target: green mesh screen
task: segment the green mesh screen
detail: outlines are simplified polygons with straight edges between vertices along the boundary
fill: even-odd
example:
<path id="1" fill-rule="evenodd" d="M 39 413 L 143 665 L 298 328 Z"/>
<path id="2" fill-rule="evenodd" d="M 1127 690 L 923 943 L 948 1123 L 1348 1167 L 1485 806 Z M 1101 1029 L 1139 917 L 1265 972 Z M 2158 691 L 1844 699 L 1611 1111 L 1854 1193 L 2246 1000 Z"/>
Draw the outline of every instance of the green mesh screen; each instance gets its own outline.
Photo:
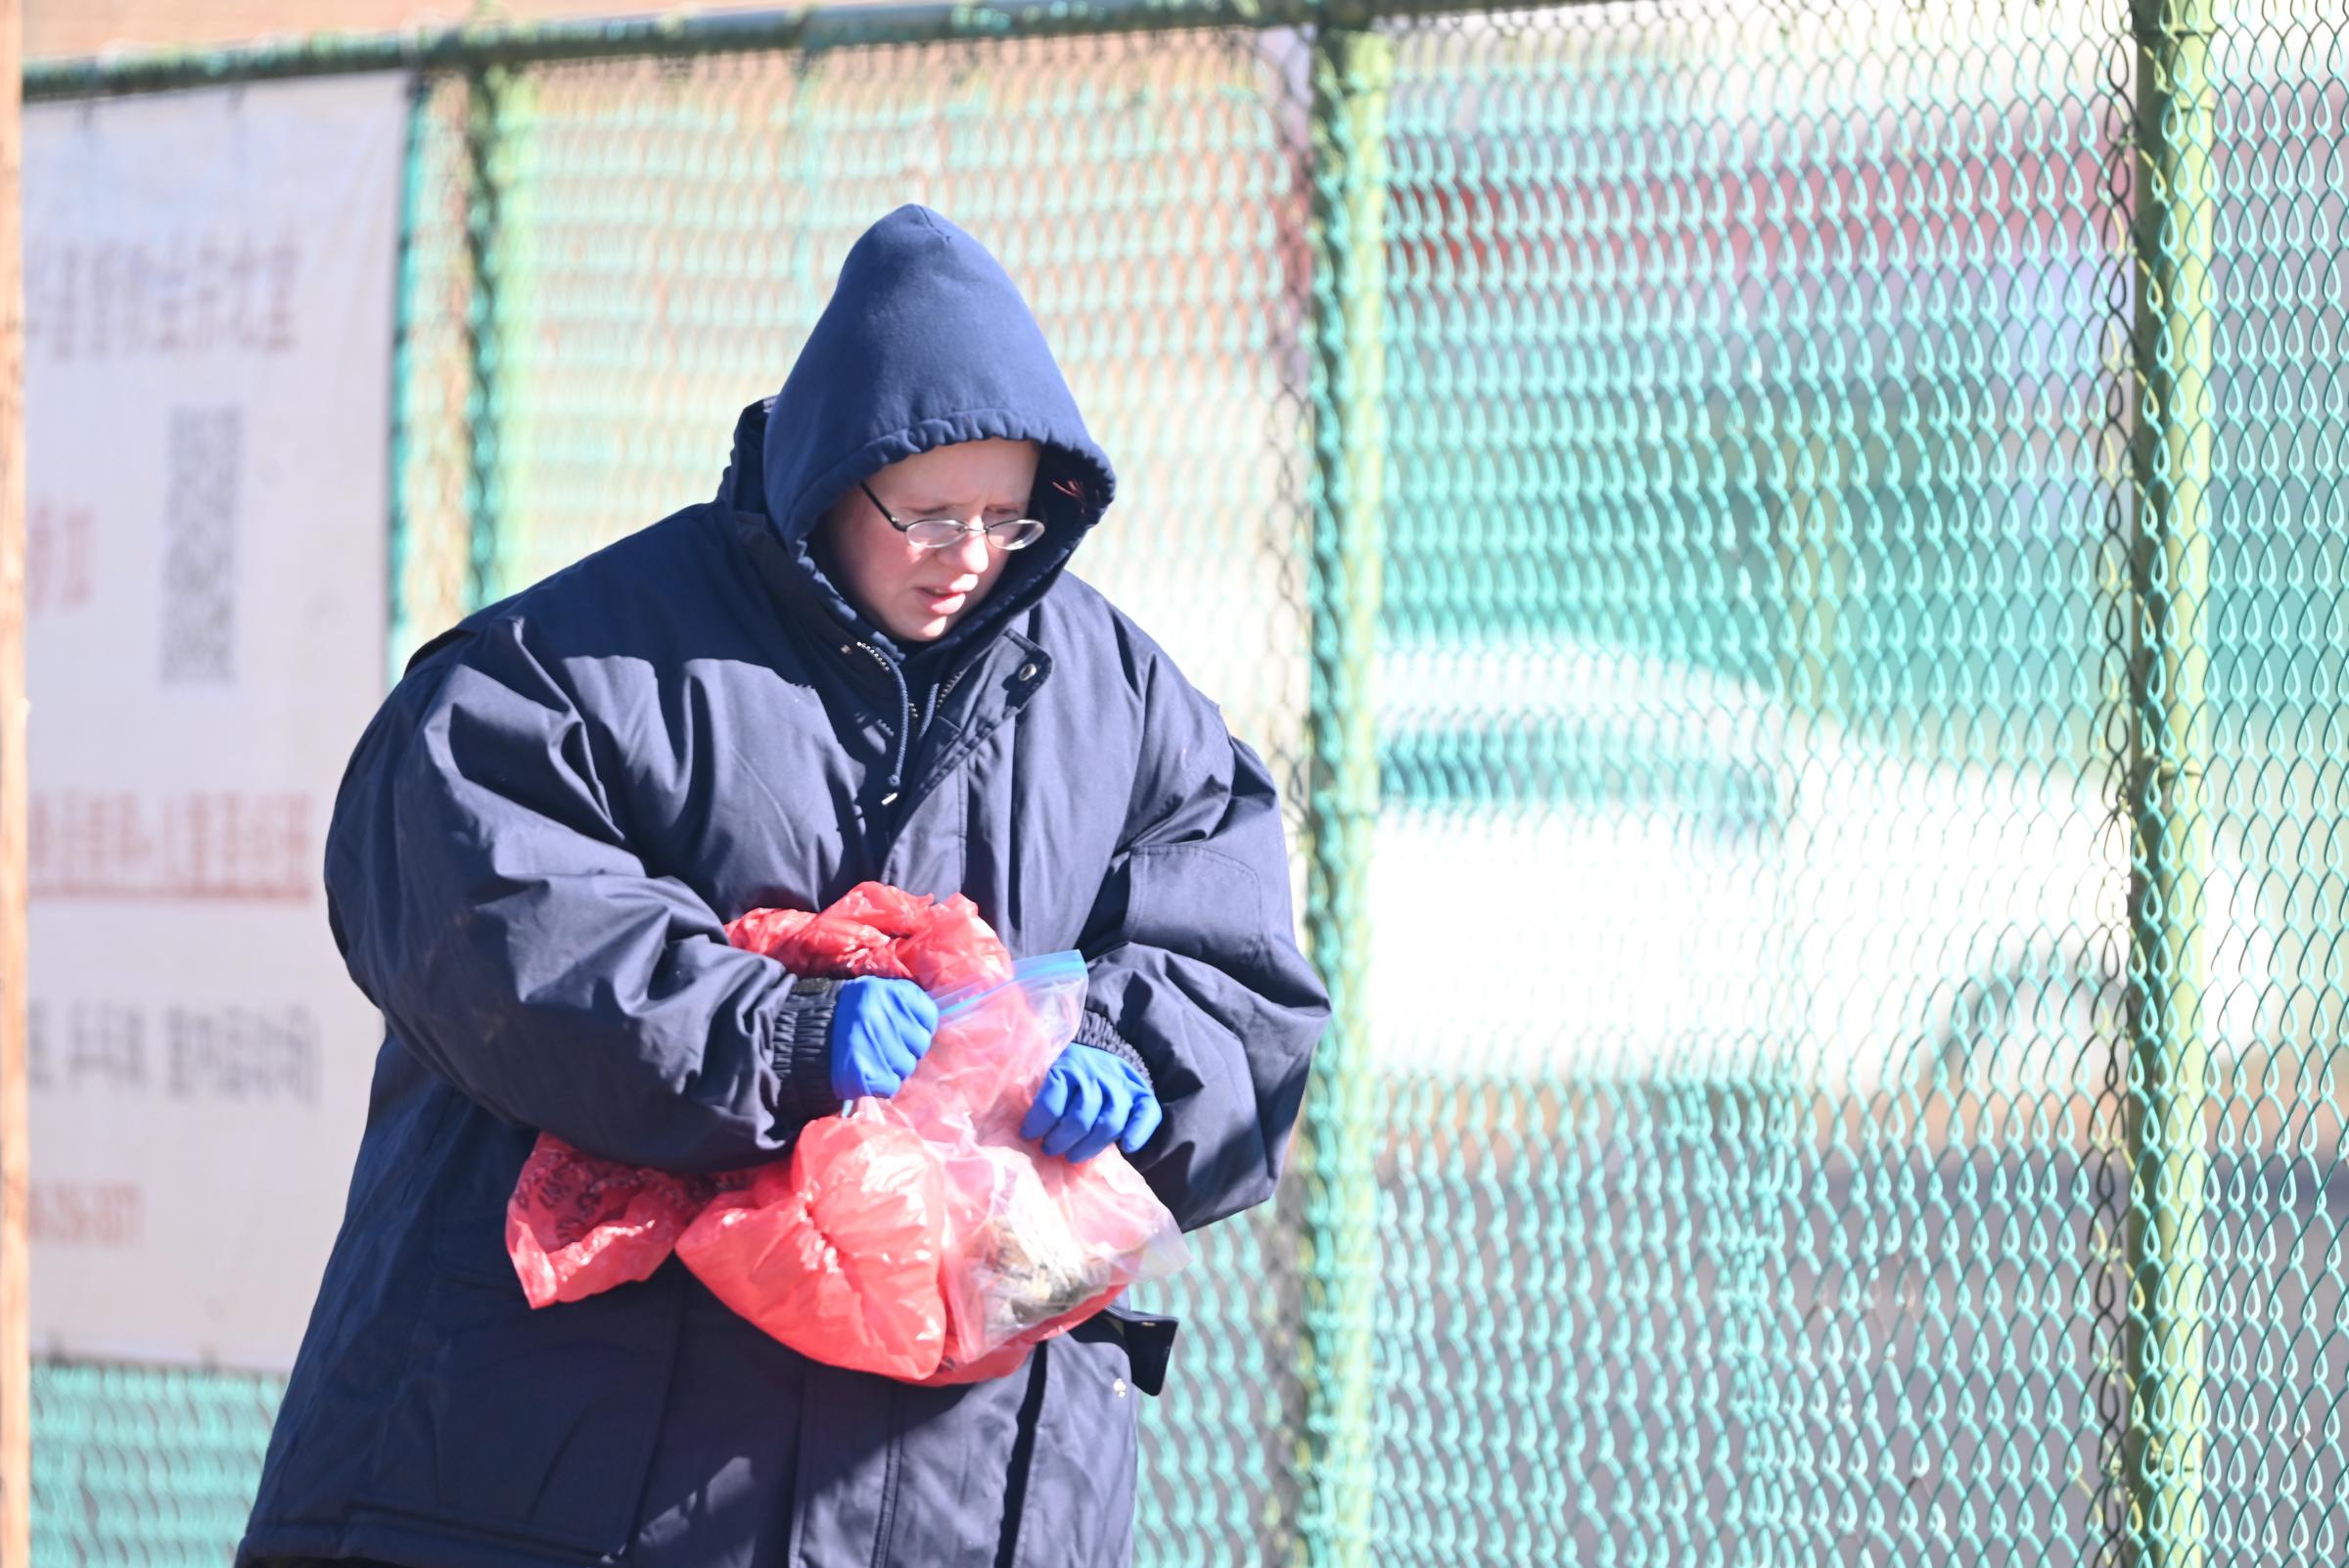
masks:
<path id="1" fill-rule="evenodd" d="M 283 1384 L 282 1378 L 188 1369 L 45 1363 L 36 1365 L 31 1390 L 32 1482 L 32 1561 L 45 1565 L 224 1564 L 243 1533 Z"/>
<path id="2" fill-rule="evenodd" d="M 1660 0 L 1315 29 L 1249 28 L 492 67 L 429 78 L 417 99 L 399 366 L 394 662 L 454 616 L 713 490 L 734 411 L 780 383 L 852 238 L 899 201 L 933 204 L 988 242 L 1024 287 L 1123 485 L 1080 571 L 1135 613 L 1277 768 L 1291 810 L 1301 923 L 1341 1002 L 1281 1199 L 1207 1234 L 1194 1269 L 1149 1302 L 1187 1318 L 1168 1395 L 1145 1407 L 1141 1564 L 2322 1563 L 2349 1555 L 2349 1173 L 2343 1170 L 2343 674 L 2349 112 L 2340 23 L 2316 4 L 2032 0 L 1952 7 Z M 38 1385 L 35 1514 L 42 1561 L 217 1561 L 242 1520 L 275 1384 L 58 1365 Z"/>

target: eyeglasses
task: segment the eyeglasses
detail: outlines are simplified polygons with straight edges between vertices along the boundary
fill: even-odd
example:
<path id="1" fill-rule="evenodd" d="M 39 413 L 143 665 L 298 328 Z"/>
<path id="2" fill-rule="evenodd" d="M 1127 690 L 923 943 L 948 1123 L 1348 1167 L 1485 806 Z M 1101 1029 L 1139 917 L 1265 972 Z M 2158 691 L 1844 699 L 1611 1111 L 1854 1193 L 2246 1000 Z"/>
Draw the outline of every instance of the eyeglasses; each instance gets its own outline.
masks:
<path id="1" fill-rule="evenodd" d="M 888 523 L 918 548 L 936 549 L 959 543 L 969 533 L 983 533 L 994 549 L 1017 550 L 1036 541 L 1046 530 L 1046 524 L 1036 519 L 1022 518 L 977 528 L 956 518 L 930 518 L 907 523 L 899 522 L 863 480 L 857 483 Z"/>

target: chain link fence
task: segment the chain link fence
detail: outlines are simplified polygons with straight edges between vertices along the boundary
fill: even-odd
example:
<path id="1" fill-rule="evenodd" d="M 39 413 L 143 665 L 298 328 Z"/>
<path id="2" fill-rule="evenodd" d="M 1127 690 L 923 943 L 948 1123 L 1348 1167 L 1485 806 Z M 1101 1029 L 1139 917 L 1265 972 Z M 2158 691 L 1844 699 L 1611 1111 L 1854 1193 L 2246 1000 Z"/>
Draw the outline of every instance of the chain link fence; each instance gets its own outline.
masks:
<path id="1" fill-rule="evenodd" d="M 1279 771 L 1291 812 L 1303 928 L 1340 1004 L 1281 1199 L 1209 1233 L 1195 1268 L 1149 1303 L 1187 1319 L 1168 1394 L 1145 1410 L 1141 1564 L 2317 1564 L 2349 1553 L 2349 1172 L 2344 1172 L 2343 705 L 2349 409 L 2349 27 L 2314 0 L 1629 1 L 1475 15 L 1080 10 L 828 13 L 816 22 L 513 35 L 422 60 L 410 165 L 395 428 L 393 663 L 454 617 L 713 489 L 735 410 L 778 386 L 855 234 L 900 201 L 928 202 L 978 235 L 1020 281 L 1123 483 L 1079 570 L 1147 624 Z M 41 1564 L 219 1561 L 240 1528 L 279 1384 L 269 1379 L 49 1364 L 36 1374 L 34 1530 Z M 31 78 L 56 96 L 156 84 L 120 64 Z M 266 74 L 365 65 L 323 44 L 277 55 Z"/>

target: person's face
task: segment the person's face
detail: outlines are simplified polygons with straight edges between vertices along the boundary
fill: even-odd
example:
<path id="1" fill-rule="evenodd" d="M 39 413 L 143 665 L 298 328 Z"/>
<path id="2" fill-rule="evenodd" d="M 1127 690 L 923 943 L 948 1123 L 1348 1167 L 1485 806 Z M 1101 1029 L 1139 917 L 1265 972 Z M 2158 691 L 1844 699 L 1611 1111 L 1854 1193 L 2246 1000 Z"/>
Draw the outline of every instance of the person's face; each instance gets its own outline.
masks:
<path id="1" fill-rule="evenodd" d="M 931 550 L 914 545 L 889 522 L 857 486 L 852 485 L 826 515 L 825 538 L 844 590 L 873 622 L 901 643 L 933 642 L 985 600 L 1001 576 L 1009 555 L 979 534 L 966 534 L 959 542 Z M 878 470 L 865 484 L 900 524 L 946 516 L 968 523 L 993 524 L 1027 516 L 1040 452 L 1036 441 L 992 438 L 937 447 Z"/>

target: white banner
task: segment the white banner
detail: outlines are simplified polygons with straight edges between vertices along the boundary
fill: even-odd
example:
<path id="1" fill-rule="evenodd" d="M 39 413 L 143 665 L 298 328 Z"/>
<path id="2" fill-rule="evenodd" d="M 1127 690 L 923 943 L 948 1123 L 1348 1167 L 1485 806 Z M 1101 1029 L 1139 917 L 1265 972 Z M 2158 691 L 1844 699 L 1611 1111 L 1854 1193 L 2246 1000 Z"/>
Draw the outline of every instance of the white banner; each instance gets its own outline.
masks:
<path id="1" fill-rule="evenodd" d="M 31 1310 L 35 1355 L 213 1363 L 282 1371 L 291 1364 L 343 1207 L 381 1027 L 334 950 L 319 881 L 325 823 L 344 762 L 384 689 L 389 372 L 407 84 L 372 77 L 27 109 L 23 141 L 30 835 Z"/>

